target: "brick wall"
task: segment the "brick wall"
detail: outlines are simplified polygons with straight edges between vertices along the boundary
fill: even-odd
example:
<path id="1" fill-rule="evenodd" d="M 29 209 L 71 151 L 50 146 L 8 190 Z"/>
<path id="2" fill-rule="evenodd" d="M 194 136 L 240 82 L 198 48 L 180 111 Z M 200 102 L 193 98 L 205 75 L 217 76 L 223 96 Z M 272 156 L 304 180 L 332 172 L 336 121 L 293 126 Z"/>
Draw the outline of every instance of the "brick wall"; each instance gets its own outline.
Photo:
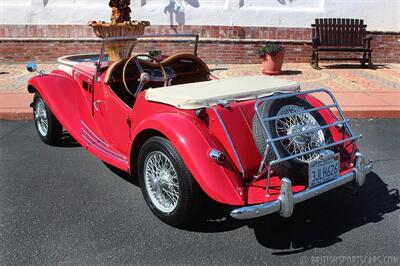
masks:
<path id="1" fill-rule="evenodd" d="M 285 58 L 286 62 L 309 62 L 311 53 L 310 41 L 311 37 L 311 28 L 241 27 L 217 26 L 151 26 L 146 29 L 146 34 L 158 34 L 191 33 L 200 35 L 199 56 L 208 62 L 229 63 L 255 63 L 260 62 L 254 52 L 264 41 L 279 42 L 284 44 L 286 53 Z M 24 62 L 28 60 L 53 61 L 59 57 L 68 54 L 95 52 L 100 52 L 101 42 L 94 36 L 90 27 L 83 25 L 0 25 L 0 62 Z M 373 61 L 377 63 L 386 63 L 393 62 L 400 63 L 400 33 L 386 32 L 370 32 L 374 36 L 373 45 Z M 192 52 L 194 47 L 185 42 L 177 40 L 155 41 L 139 44 L 134 50 L 139 51 L 147 51 L 152 48 L 157 48 L 168 54 L 179 51 Z M 345 57 L 352 56 L 346 53 Z"/>

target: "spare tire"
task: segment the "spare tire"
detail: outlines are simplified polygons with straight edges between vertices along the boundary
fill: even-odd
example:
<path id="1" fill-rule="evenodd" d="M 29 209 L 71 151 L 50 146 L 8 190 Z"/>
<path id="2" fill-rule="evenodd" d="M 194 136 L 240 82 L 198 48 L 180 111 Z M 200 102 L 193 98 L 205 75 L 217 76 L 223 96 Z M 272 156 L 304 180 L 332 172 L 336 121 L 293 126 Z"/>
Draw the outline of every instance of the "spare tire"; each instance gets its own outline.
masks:
<path id="1" fill-rule="evenodd" d="M 326 123 L 318 111 L 300 114 L 296 114 L 283 118 L 271 121 L 265 122 L 265 126 L 272 138 L 280 137 L 311 129 L 320 126 L 326 125 Z M 306 134 L 297 136 L 287 139 L 276 141 L 275 145 L 278 153 L 281 158 L 296 154 L 313 149 L 332 142 L 332 136 L 329 129 L 323 129 Z M 289 98 L 279 99 L 272 102 L 266 101 L 260 108 L 259 112 L 262 119 L 273 116 L 290 114 L 304 110 L 313 108 L 310 103 L 298 97 L 291 97 Z M 319 152 L 314 152 L 305 155 L 296 157 L 293 159 L 276 164 L 273 168 L 274 173 L 282 177 L 308 177 L 308 163 L 319 157 Z M 267 135 L 263 128 L 260 119 L 255 115 L 253 119 L 253 123 L 252 127 L 254 140 L 259 152 L 263 157 L 267 142 Z M 267 155 L 267 163 L 276 159 L 276 156 L 271 146 Z"/>

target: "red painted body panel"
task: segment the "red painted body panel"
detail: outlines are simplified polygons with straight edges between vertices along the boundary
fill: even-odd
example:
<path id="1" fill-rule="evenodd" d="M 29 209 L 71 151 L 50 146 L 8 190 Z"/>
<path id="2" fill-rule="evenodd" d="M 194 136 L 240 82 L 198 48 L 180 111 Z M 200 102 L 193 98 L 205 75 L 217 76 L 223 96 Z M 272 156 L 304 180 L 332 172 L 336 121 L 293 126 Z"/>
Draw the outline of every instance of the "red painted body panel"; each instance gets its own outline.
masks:
<path id="1" fill-rule="evenodd" d="M 241 172 L 241 163 L 244 170 L 243 176 L 246 178 L 252 177 L 258 169 L 261 159 L 261 157 L 258 152 L 255 145 L 252 134 L 252 122 L 254 114 L 254 100 L 236 103 L 232 103 L 229 108 L 223 108 L 219 106 L 208 110 L 210 123 L 209 127 L 212 132 L 221 142 L 234 162 L 237 169 Z M 225 127 L 232 139 L 232 141 L 240 159 L 240 163 L 235 154 L 233 148 L 216 113 L 217 112 L 223 120 Z"/>
<path id="2" fill-rule="evenodd" d="M 96 83 L 94 92 L 93 101 L 97 102 L 96 106 L 93 110 L 93 118 L 98 125 L 104 138 L 110 143 L 115 150 L 127 157 L 129 157 L 131 134 L 131 129 L 129 120 L 132 109 L 119 100 L 116 100 L 117 96 L 111 90 L 108 85 L 101 83 Z"/>
<path id="3" fill-rule="evenodd" d="M 145 130 L 152 129 L 159 131 L 172 142 L 202 189 L 213 199 L 222 203 L 233 205 L 244 205 L 243 192 L 243 183 L 235 168 L 228 159 L 223 166 L 219 165 L 210 159 L 209 155 L 210 149 L 215 148 L 224 151 L 223 147 L 206 126 L 206 124 L 195 116 L 193 111 L 181 111 L 171 106 L 150 102 L 144 98 L 145 92 L 142 92 L 139 96 L 133 109 L 134 116 L 132 116 L 133 140 L 138 135 Z"/>
<path id="4" fill-rule="evenodd" d="M 201 119 L 196 116 L 194 110 L 181 110 L 169 105 L 147 101 L 144 96 L 146 91 L 140 92 L 132 108 L 121 101 L 104 81 L 105 72 L 101 76 L 100 81 L 94 81 L 95 69 L 88 63 L 77 64 L 73 71 L 72 77 L 60 70 L 53 71 L 50 75 L 34 77 L 29 82 L 43 97 L 54 114 L 71 135 L 84 147 L 98 158 L 122 170 L 136 174 L 136 169 L 132 169 L 142 143 L 137 142 L 142 133 L 148 130 L 156 131 L 170 140 L 176 148 L 186 165 L 205 193 L 211 198 L 224 204 L 240 206 L 275 200 L 280 186 L 280 177 L 271 177 L 272 195 L 268 199 L 265 195 L 265 178 L 260 180 L 249 186 L 245 184 L 257 172 L 261 158 L 255 146 L 251 130 L 254 113 L 254 100 L 230 104 L 230 108 L 223 108 L 219 106 L 206 109 L 208 119 Z M 350 144 L 344 151 L 340 151 L 342 158 L 342 171 L 346 171 L 351 165 L 354 145 Z M 210 149 L 218 149 L 227 155 L 226 162 L 222 166 L 209 158 Z M 331 111 L 325 110 L 319 112 L 328 123 L 337 120 Z M 323 104 L 315 98 L 307 95 L 307 100 L 315 107 Z M 334 139 L 342 138 L 340 131 L 332 127 L 331 131 Z M 297 192 L 305 189 L 305 185 L 300 183 L 293 186 L 293 191 Z M 230 133 L 232 144 L 226 133 L 226 129 Z M 237 149 L 237 157 L 231 144 Z M 140 147 L 135 150 L 131 147 Z"/>
<path id="5" fill-rule="evenodd" d="M 82 106 L 82 92 L 76 81 L 63 71 L 53 71 L 52 73 L 57 75 L 36 76 L 29 80 L 29 85 L 33 86 L 42 96 L 52 111 L 64 127 L 67 128 L 70 133 L 75 139 L 81 143 L 82 139 L 80 135 L 80 122 L 82 116 L 88 116 L 86 106 Z"/>
<path id="6" fill-rule="evenodd" d="M 100 159 L 125 171 L 129 171 L 129 161 L 125 155 L 125 159 L 116 159 L 115 156 L 108 156 L 116 152 L 110 144 L 106 143 L 92 116 L 82 89 L 79 83 L 70 76 L 64 72 L 59 70 L 55 70 L 51 74 L 43 76 L 38 76 L 33 78 L 29 81 L 29 85 L 33 86 L 42 96 L 54 114 L 66 130 L 86 149 Z"/>
<path id="7" fill-rule="evenodd" d="M 74 69 L 79 71 L 80 72 L 92 77 L 95 75 L 96 71 L 96 67 L 93 63 L 87 62 L 82 62 L 84 63 L 80 63 L 74 66 Z"/>

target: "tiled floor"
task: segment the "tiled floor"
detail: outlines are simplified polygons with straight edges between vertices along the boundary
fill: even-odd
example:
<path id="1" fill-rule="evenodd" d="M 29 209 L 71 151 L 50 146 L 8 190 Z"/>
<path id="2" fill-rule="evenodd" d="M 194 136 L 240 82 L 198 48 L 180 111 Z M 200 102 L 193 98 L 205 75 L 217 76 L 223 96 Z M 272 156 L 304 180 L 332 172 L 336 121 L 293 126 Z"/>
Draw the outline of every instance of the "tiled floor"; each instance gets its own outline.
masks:
<path id="1" fill-rule="evenodd" d="M 373 92 L 389 91 L 400 92 L 400 65 L 377 65 L 372 69 L 362 68 L 357 65 L 336 65 L 320 70 L 316 70 L 306 63 L 298 63 L 294 64 L 288 63 L 284 65 L 282 73 L 279 77 L 300 82 L 302 84 L 302 88 L 307 89 L 323 87 L 328 88 L 334 91 L 352 91 L 359 92 L 364 91 Z M 211 65 L 210 69 L 218 69 L 214 73 L 222 78 L 250 75 L 257 75 L 261 74 L 261 66 L 256 64 L 245 64 L 243 65 Z"/>
<path id="2" fill-rule="evenodd" d="M 373 69 L 363 68 L 357 64 L 339 65 L 326 65 L 320 70 L 316 70 L 306 63 L 298 63 L 294 64 L 288 63 L 284 65 L 282 73 L 279 77 L 300 82 L 302 89 L 328 88 L 333 91 L 341 106 L 348 116 L 353 117 L 400 117 L 400 64 L 375 65 Z M 213 73 L 222 78 L 250 75 L 257 75 L 261 74 L 261 65 L 252 64 L 250 65 L 210 65 L 211 69 L 215 69 Z M 318 95 L 322 101 L 327 102 L 330 100 L 324 95 Z"/>
<path id="3" fill-rule="evenodd" d="M 26 93 L 26 85 L 29 78 L 36 75 L 36 74 L 28 72 L 25 68 L 25 64 L 8 64 L 0 63 L 0 93 Z M 57 64 L 39 64 L 39 68 L 47 71 L 57 68 Z"/>

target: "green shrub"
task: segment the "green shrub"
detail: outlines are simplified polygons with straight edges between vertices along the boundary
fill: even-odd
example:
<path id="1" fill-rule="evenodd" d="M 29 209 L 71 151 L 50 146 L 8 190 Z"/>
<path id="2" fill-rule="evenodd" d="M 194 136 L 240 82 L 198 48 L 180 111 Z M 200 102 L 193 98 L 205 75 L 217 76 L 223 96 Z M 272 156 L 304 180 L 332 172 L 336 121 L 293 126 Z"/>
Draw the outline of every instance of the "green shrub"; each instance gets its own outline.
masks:
<path id="1" fill-rule="evenodd" d="M 263 58 L 268 55 L 273 56 L 277 55 L 278 53 L 284 49 L 284 48 L 281 44 L 275 43 L 266 43 L 265 45 L 259 48 L 256 52 L 259 56 L 261 58 Z"/>

